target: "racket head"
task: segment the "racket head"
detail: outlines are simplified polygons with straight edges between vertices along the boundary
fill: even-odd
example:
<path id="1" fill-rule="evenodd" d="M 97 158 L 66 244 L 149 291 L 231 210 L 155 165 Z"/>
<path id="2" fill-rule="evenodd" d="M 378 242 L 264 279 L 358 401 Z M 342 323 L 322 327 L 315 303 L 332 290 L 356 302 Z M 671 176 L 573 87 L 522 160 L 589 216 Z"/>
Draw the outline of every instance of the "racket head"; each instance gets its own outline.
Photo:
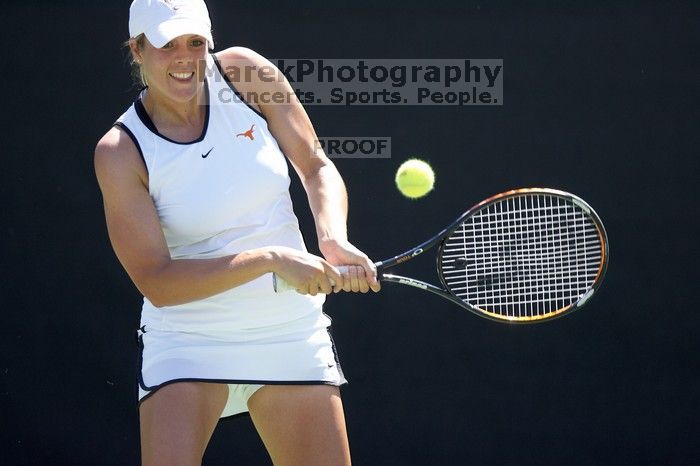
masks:
<path id="1" fill-rule="evenodd" d="M 522 188 L 501 193 L 484 200 L 467 211 L 454 222 L 440 244 L 437 262 L 438 275 L 444 288 L 463 303 L 463 307 L 482 317 L 502 322 L 523 324 L 540 322 L 564 316 L 583 306 L 601 285 L 608 263 L 608 238 L 602 222 L 594 210 L 582 199 L 570 193 L 548 188 Z"/>

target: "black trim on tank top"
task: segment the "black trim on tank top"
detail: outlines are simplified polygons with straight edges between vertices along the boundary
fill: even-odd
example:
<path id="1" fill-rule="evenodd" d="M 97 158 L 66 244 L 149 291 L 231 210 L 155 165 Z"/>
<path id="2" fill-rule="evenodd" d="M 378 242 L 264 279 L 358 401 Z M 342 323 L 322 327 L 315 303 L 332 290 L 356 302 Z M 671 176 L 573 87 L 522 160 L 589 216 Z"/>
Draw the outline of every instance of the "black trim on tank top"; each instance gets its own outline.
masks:
<path id="1" fill-rule="evenodd" d="M 203 129 L 201 135 L 195 140 L 188 142 L 181 142 L 173 140 L 160 133 L 148 114 L 144 106 L 140 96 L 134 103 L 135 110 L 139 118 L 146 127 L 152 132 L 163 139 L 174 144 L 185 145 L 189 145 L 201 142 L 207 134 L 210 114 L 210 99 L 208 82 L 205 79 L 205 88 L 207 103 L 205 106 L 205 117 Z"/>
<path id="2" fill-rule="evenodd" d="M 126 125 L 121 122 L 115 122 L 113 126 L 119 128 L 127 134 L 133 142 L 137 149 L 146 169 L 147 174 L 148 172 L 148 166 L 146 162 L 140 145 L 137 139 L 130 129 Z"/>
<path id="3" fill-rule="evenodd" d="M 223 77 L 228 86 L 235 94 L 238 98 L 243 103 L 256 114 L 262 118 L 267 121 L 266 117 L 259 111 L 249 104 L 243 97 L 223 70 L 220 62 L 218 58 L 212 53 L 212 57 L 217 68 L 219 72 Z"/>

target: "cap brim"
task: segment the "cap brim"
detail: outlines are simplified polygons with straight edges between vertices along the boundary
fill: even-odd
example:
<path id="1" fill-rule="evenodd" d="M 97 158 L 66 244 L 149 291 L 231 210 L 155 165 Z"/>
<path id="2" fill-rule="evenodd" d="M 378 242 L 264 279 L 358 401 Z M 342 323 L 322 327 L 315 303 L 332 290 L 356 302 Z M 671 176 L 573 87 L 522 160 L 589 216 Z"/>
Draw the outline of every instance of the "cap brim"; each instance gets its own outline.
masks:
<path id="1" fill-rule="evenodd" d="M 214 44 L 210 27 L 206 24 L 188 19 L 171 19 L 155 26 L 146 31 L 145 34 L 150 43 L 156 48 L 160 48 L 172 40 L 183 35 L 190 35 L 195 34 L 204 37 L 208 42 L 208 47 L 213 50 Z"/>

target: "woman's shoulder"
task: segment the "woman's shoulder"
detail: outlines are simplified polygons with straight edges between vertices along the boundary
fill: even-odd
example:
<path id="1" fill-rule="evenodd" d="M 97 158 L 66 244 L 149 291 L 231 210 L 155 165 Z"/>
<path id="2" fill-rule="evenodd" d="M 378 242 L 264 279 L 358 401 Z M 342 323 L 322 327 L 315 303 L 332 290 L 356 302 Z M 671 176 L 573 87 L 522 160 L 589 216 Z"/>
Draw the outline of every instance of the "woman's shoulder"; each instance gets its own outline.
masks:
<path id="1" fill-rule="evenodd" d="M 257 52 L 247 47 L 235 46 L 219 51 L 214 54 L 220 62 L 237 61 L 256 63 L 263 61 L 266 62 L 270 62 Z"/>
<path id="2" fill-rule="evenodd" d="M 246 96 L 254 110 L 268 116 L 264 109 L 266 96 L 275 95 L 280 92 L 284 95 L 292 92 L 280 70 L 269 60 L 253 50 L 245 47 L 232 47 L 216 53 L 215 57 L 219 61 L 222 73 L 228 77 L 234 84 L 238 92 Z"/>
<path id="3" fill-rule="evenodd" d="M 106 132 L 100 139 L 95 147 L 94 156 L 94 160 L 95 168 L 98 178 L 113 177 L 118 174 L 132 173 L 138 175 L 141 179 L 147 173 L 145 167 L 141 154 L 136 142 L 132 138 L 124 129 L 117 125 L 115 125 Z"/>
<path id="4" fill-rule="evenodd" d="M 215 53 L 214 55 L 221 65 L 224 70 L 228 70 L 237 69 L 239 73 L 243 73 L 246 69 L 250 71 L 244 75 L 255 77 L 265 76 L 271 73 L 276 73 L 277 68 L 272 62 L 257 52 L 249 48 L 237 46 L 231 47 Z"/>

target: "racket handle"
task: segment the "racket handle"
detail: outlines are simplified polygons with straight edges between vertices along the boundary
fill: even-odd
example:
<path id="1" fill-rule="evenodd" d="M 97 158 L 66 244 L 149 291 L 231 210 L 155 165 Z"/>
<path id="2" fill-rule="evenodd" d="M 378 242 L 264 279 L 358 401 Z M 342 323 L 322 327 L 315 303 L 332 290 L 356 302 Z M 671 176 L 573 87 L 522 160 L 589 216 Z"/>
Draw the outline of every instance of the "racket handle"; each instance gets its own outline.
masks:
<path id="1" fill-rule="evenodd" d="M 278 275 L 273 272 L 273 287 L 276 293 L 280 293 L 297 289 L 294 287 Z M 347 272 L 349 266 L 338 266 L 336 267 L 340 272 L 341 274 Z M 335 286 L 333 280 L 329 278 L 331 286 Z"/>

